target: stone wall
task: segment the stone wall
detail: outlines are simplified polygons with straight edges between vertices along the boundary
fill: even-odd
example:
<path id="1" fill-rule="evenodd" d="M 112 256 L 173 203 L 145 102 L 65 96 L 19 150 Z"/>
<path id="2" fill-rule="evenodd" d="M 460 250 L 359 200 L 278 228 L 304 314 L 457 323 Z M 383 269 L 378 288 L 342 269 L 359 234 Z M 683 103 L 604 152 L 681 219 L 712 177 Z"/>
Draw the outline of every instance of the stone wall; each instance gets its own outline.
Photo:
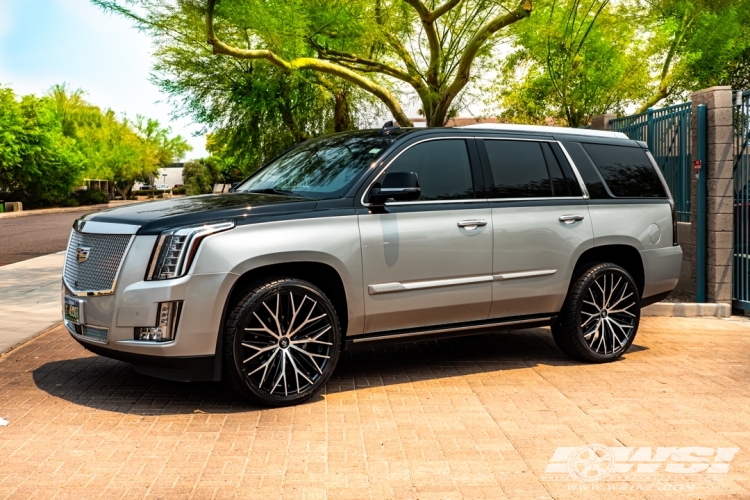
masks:
<path id="1" fill-rule="evenodd" d="M 727 303 L 731 304 L 732 292 L 733 239 L 733 155 L 732 92 L 731 87 L 724 86 L 705 89 L 692 94 L 692 105 L 693 115 L 691 135 L 692 149 L 691 154 L 693 158 L 697 157 L 697 106 L 705 103 L 707 110 L 707 134 L 706 157 L 707 193 L 707 278 L 706 293 L 708 302 Z M 697 205 L 695 179 L 693 179 L 692 200 L 692 240 L 697 241 L 696 222 L 697 218 L 695 213 Z M 695 277 L 695 264 L 691 273 Z"/>

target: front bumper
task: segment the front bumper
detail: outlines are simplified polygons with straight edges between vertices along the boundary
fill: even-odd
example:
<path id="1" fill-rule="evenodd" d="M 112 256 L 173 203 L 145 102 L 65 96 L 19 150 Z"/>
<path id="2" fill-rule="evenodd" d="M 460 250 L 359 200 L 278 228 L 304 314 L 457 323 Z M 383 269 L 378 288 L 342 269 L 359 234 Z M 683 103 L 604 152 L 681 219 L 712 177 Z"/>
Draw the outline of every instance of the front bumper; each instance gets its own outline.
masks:
<path id="1" fill-rule="evenodd" d="M 173 380 L 188 381 L 213 380 L 218 376 L 213 366 L 226 300 L 236 279 L 235 274 L 227 273 L 188 275 L 177 279 L 158 281 L 143 281 L 155 241 L 154 236 L 136 236 L 125 258 L 113 294 L 78 296 L 83 302 L 84 324 L 77 326 L 65 321 L 68 332 L 84 347 L 100 355 L 132 363 L 140 373 Z M 174 341 L 165 342 L 135 340 L 135 329 L 156 326 L 158 303 L 171 301 L 183 301 Z M 63 281 L 61 300 L 74 294 Z"/>

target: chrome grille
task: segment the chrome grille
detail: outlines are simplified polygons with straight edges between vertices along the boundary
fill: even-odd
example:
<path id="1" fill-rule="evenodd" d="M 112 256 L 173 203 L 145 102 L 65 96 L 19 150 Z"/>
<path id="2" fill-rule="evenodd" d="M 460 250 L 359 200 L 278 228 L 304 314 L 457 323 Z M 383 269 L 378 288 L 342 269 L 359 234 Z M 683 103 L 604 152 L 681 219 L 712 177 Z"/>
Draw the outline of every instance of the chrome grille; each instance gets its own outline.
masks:
<path id="1" fill-rule="evenodd" d="M 87 325 L 83 325 L 82 330 L 83 331 L 82 336 L 94 340 L 101 342 L 108 343 L 108 330 L 104 328 L 100 328 L 94 327 Z"/>
<path id="2" fill-rule="evenodd" d="M 132 238 L 132 235 L 100 234 L 83 233 L 73 230 L 67 251 L 64 273 L 65 282 L 70 289 L 75 292 L 112 292 L 123 258 Z M 78 248 L 89 248 L 88 257 L 82 262 L 78 262 Z"/>
<path id="3" fill-rule="evenodd" d="M 86 325 L 76 325 L 64 319 L 64 324 L 70 333 L 82 337 L 101 343 L 108 343 L 108 329 Z"/>

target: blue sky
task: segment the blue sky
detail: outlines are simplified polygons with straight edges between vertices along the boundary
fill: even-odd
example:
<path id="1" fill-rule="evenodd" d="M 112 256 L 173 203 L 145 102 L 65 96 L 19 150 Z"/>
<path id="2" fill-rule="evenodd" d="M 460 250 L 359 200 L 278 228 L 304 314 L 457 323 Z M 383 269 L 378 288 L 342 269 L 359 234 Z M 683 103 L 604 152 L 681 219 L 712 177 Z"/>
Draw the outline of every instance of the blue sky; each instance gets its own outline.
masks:
<path id="1" fill-rule="evenodd" d="M 171 107 L 162 93 L 148 81 L 153 62 L 149 38 L 135 29 L 127 20 L 106 14 L 86 0 L 0 0 L 0 84 L 11 87 L 18 94 L 44 94 L 53 84 L 67 82 L 72 88 L 82 88 L 87 94 L 87 100 L 103 108 L 109 107 L 132 118 L 139 114 L 157 119 L 187 139 L 194 149 L 187 157 L 200 157 L 205 155 L 205 137 L 192 135 L 201 128 L 186 119 L 171 121 Z"/>

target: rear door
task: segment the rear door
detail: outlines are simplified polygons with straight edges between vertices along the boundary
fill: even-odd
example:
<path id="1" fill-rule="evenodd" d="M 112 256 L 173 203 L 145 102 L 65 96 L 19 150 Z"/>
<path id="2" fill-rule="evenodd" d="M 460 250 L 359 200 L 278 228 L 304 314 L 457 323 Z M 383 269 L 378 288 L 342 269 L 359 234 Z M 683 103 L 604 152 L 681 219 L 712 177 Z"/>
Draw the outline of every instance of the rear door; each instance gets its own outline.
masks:
<path id="1" fill-rule="evenodd" d="M 362 247 L 365 309 L 365 333 L 388 331 L 481 320 L 488 318 L 492 293 L 492 216 L 488 201 L 477 197 L 477 184 L 482 182 L 478 156 L 473 139 L 457 138 L 427 139 L 410 145 L 394 158 L 378 180 L 388 172 L 416 172 L 422 189 L 420 199 L 412 202 L 388 203 L 383 207 L 369 206 L 367 212 L 359 216 Z"/>
<path id="2" fill-rule="evenodd" d="M 489 318 L 508 317 L 555 313 L 561 309 L 576 261 L 582 253 L 593 245 L 593 231 L 587 205 L 580 186 L 559 145 L 554 141 L 484 137 L 478 144 L 485 168 L 493 223 L 493 300 Z"/>

